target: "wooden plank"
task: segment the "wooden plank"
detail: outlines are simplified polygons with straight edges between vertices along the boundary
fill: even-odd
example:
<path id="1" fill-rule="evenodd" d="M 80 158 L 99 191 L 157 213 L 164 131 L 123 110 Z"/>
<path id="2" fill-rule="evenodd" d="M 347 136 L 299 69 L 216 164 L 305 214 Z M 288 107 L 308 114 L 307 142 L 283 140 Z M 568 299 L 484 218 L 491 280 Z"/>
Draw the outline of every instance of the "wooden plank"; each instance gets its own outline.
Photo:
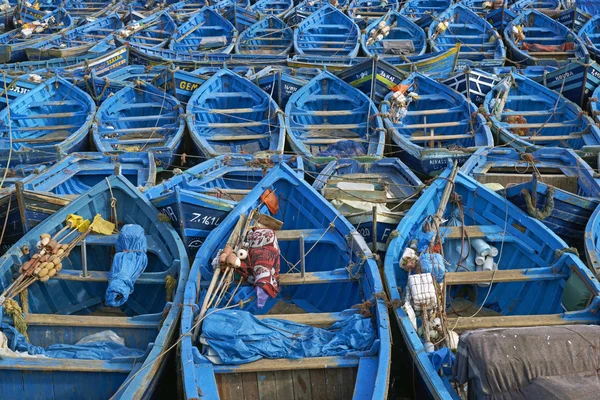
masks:
<path id="1" fill-rule="evenodd" d="M 297 230 L 281 230 L 275 231 L 278 241 L 291 241 L 298 240 L 301 235 L 306 236 L 304 237 L 311 236 L 315 236 L 319 237 L 325 233 L 327 229 L 301 229 Z"/>
<path id="2" fill-rule="evenodd" d="M 529 315 L 507 316 L 477 317 L 470 318 L 464 317 L 448 317 L 448 326 L 453 328 L 457 331 L 463 331 L 483 328 L 487 329 L 492 328 L 533 327 L 538 326 L 553 326 L 577 324 L 587 324 L 592 322 L 588 319 L 577 320 L 573 319 L 564 319 L 562 314 L 548 314 L 544 315 Z"/>
<path id="3" fill-rule="evenodd" d="M 533 142 L 549 141 L 572 140 L 580 139 L 583 137 L 580 135 L 559 135 L 553 136 L 539 135 L 537 136 L 523 136 L 519 137 L 520 139 L 527 140 Z"/>
<path id="4" fill-rule="evenodd" d="M 344 320 L 345 318 L 338 313 L 332 312 L 334 313 L 310 313 L 288 314 L 277 314 L 255 315 L 256 318 L 261 319 L 265 319 L 269 318 L 286 320 L 292 322 L 314 326 L 329 326 L 337 322 Z"/>
<path id="5" fill-rule="evenodd" d="M 494 225 L 485 226 L 485 225 L 480 226 L 478 225 L 473 225 L 469 226 L 463 226 L 443 227 L 441 228 L 442 236 L 447 239 L 459 239 L 463 237 L 463 230 L 465 233 L 465 235 L 472 239 L 477 238 L 484 238 L 488 235 L 483 232 L 482 228 L 486 228 L 497 231 L 501 232 L 501 228 Z"/>
<path id="6" fill-rule="evenodd" d="M 88 328 L 92 327 L 105 328 L 149 329 L 154 329 L 158 330 L 158 323 L 154 321 L 137 320 L 130 317 L 114 317 L 92 316 L 70 315 L 44 314 L 25 314 L 25 321 L 30 326 L 72 327 L 79 327 Z"/>
<path id="7" fill-rule="evenodd" d="M 310 125 L 306 125 L 303 129 L 310 130 L 343 130 L 356 129 L 366 125 L 361 123 L 362 124 L 330 124 Z"/>
<path id="8" fill-rule="evenodd" d="M 327 385 L 325 377 L 325 371 L 321 369 L 321 370 L 314 369 L 309 371 L 310 372 L 310 376 L 311 392 L 313 400 L 327 400 Z"/>
<path id="9" fill-rule="evenodd" d="M 263 134 L 257 134 L 255 135 L 215 135 L 207 138 L 207 140 L 214 141 L 227 141 L 248 140 L 252 140 L 268 138 L 271 135 Z"/>
<path id="10" fill-rule="evenodd" d="M 454 135 L 441 135 L 419 136 L 413 136 L 409 137 L 410 141 L 415 141 L 446 140 L 451 140 L 464 139 L 473 138 L 475 137 L 471 134 L 458 134 Z"/>
<path id="11" fill-rule="evenodd" d="M 570 123 L 556 122 L 549 122 L 547 123 L 526 123 L 520 124 L 516 123 L 514 124 L 502 123 L 506 126 L 512 128 L 556 128 L 573 127 L 577 127 L 581 124 Z"/>
<path id="12" fill-rule="evenodd" d="M 276 385 L 277 398 L 283 400 L 289 400 L 294 398 L 294 392 L 292 375 L 292 371 L 278 371 L 274 373 Z"/>
<path id="13" fill-rule="evenodd" d="M 311 381 L 310 370 L 298 370 L 296 371 L 292 371 L 292 382 L 294 393 L 294 400 L 312 400 L 313 398 L 311 393 L 311 389 L 310 385 Z"/>
<path id="14" fill-rule="evenodd" d="M 536 280 L 555 280 L 568 278 L 567 274 L 561 273 L 536 273 L 536 268 L 531 269 L 520 269 L 508 270 L 486 271 L 458 272 L 447 272 L 444 277 L 444 282 L 448 285 L 475 284 L 480 283 L 485 283 L 493 281 L 494 283 L 507 282 L 522 282 Z"/>
<path id="15" fill-rule="evenodd" d="M 309 145 L 322 144 L 334 144 L 338 142 L 343 141 L 349 140 L 361 142 L 366 142 L 366 140 L 362 138 L 340 138 L 332 139 L 321 138 L 317 139 L 310 139 L 304 140 L 304 143 Z"/>
<path id="16" fill-rule="evenodd" d="M 246 373 L 242 374 L 242 379 L 244 395 L 243 400 L 260 400 L 258 385 L 258 377 L 256 373 L 252 372 L 250 373 Z"/>
<path id="17" fill-rule="evenodd" d="M 350 190 L 342 189 L 335 187 L 326 187 L 324 191 L 324 196 L 327 200 L 331 200 L 335 199 L 344 200 L 364 201 L 371 202 L 388 202 L 387 191 L 383 190 Z"/>
<path id="18" fill-rule="evenodd" d="M 424 129 L 444 127 L 452 127 L 459 126 L 466 122 L 469 122 L 466 120 L 462 120 L 464 121 L 453 121 L 437 123 L 410 124 L 408 125 L 398 125 L 399 128 L 408 129 Z"/>
<path id="19" fill-rule="evenodd" d="M 238 373 L 234 374 L 230 374 L 222 376 L 216 376 L 217 381 L 217 385 L 220 399 L 225 400 L 238 400 L 243 399 L 243 392 L 244 394 L 242 379 L 242 374 Z"/>
<path id="20" fill-rule="evenodd" d="M 215 373 L 220 374 L 240 373 L 251 372 L 282 371 L 286 371 L 314 369 L 341 368 L 354 368 L 358 366 L 359 358 L 353 357 L 319 357 L 296 359 L 262 359 L 251 363 L 238 365 L 214 365 Z"/>
<path id="21" fill-rule="evenodd" d="M 279 399 L 277 395 L 277 384 L 274 372 L 270 371 L 264 371 L 266 372 L 257 373 L 258 379 L 257 378 L 258 385 L 259 397 L 262 399 L 271 399 L 275 400 Z"/>
<path id="22" fill-rule="evenodd" d="M 127 374 L 131 372 L 133 368 L 133 362 L 117 362 L 97 360 L 61 359 L 46 358 L 42 360 L 35 358 L 5 358 L 0 361 L 0 370 L 39 371 L 49 372 L 53 371 L 60 372 L 80 372 L 103 373 L 123 373 Z"/>
<path id="23" fill-rule="evenodd" d="M 50 279 L 56 279 L 69 281 L 92 282 L 108 282 L 110 272 L 106 271 L 88 271 L 88 276 L 83 278 L 81 270 L 69 270 L 63 269 L 52 278 Z M 138 284 L 145 284 L 164 285 L 165 281 L 166 273 L 162 273 L 142 273 L 136 282 Z"/>

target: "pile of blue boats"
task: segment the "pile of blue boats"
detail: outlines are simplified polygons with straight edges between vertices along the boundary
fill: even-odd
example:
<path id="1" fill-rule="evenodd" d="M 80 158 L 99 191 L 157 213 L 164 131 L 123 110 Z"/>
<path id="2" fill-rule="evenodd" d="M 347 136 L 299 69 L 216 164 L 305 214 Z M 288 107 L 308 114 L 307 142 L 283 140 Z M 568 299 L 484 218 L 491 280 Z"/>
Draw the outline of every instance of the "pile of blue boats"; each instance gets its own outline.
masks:
<path id="1" fill-rule="evenodd" d="M 439 399 L 483 399 L 594 398 L 599 394 L 597 352 L 600 336 L 600 1 L 590 0 L 2 0 L 0 8 L 0 399 L 141 399 L 166 396 L 189 399 L 383 399 L 409 396 Z"/>

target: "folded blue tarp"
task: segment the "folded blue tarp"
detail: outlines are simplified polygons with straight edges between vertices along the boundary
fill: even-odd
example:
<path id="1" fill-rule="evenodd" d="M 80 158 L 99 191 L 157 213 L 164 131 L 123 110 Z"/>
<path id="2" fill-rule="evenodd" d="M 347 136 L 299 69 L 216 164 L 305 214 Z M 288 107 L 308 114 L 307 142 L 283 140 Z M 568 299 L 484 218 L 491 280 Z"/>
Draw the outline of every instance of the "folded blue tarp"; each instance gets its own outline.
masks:
<path id="1" fill-rule="evenodd" d="M 224 364 L 241 364 L 255 361 L 264 358 L 287 358 L 296 359 L 310 357 L 335 356 L 363 356 L 376 354 L 378 347 L 375 330 L 370 319 L 355 313 L 325 329 L 278 319 L 258 319 L 248 311 L 230 310 L 210 310 L 204 320 L 201 341 L 211 347 L 210 355 L 216 354 Z"/>
<path id="2" fill-rule="evenodd" d="M 105 297 L 106 304 L 111 307 L 119 307 L 127 301 L 129 296 L 134 290 L 135 283 L 139 277 L 144 271 L 147 265 L 148 261 L 146 253 L 147 249 L 147 245 L 145 233 L 141 226 L 133 224 L 127 224 L 122 229 L 117 240 L 116 247 L 117 253 L 114 257 L 112 266 L 109 277 L 109 283 Z"/>

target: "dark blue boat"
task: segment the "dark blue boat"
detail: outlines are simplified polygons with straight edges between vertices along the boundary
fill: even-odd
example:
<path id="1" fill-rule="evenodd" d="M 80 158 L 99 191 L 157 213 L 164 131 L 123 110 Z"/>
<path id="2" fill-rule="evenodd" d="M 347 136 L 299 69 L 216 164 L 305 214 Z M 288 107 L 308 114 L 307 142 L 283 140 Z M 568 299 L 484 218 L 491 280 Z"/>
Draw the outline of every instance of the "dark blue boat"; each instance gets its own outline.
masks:
<path id="1" fill-rule="evenodd" d="M 367 163 L 362 163 L 352 159 L 341 159 L 332 161 L 322 169 L 318 177 L 314 181 L 313 186 L 326 199 L 357 229 L 373 252 L 385 252 L 391 235 L 404 215 L 418 197 L 423 184 L 411 170 L 397 158 L 386 158 Z"/>
<path id="2" fill-rule="evenodd" d="M 258 13 L 261 15 L 271 15 L 276 17 L 281 18 L 291 10 L 294 6 L 294 0 L 258 0 L 250 6 L 250 11 Z"/>
<path id="3" fill-rule="evenodd" d="M 241 33 L 235 45 L 235 51 L 239 54 L 255 54 L 259 55 L 264 54 L 285 55 L 291 51 L 293 43 L 293 30 L 277 17 L 269 15 L 249 27 Z"/>
<path id="4" fill-rule="evenodd" d="M 87 23 L 79 27 L 73 28 L 32 44 L 25 49 L 28 60 L 32 61 L 75 56 L 91 52 L 97 53 L 111 50 L 107 45 L 97 46 L 99 42 L 111 35 L 118 29 L 122 28 L 123 24 L 118 14 L 113 14 L 92 22 Z"/>
<path id="5" fill-rule="evenodd" d="M 0 63 L 8 63 L 26 60 L 27 57 L 25 49 L 32 44 L 56 34 L 72 28 L 74 24 L 73 18 L 62 8 L 57 8 L 48 14 L 42 13 L 41 17 L 33 22 L 25 24 L 15 29 L 0 35 Z"/>
<path id="6" fill-rule="evenodd" d="M 536 10 L 528 10 L 523 12 L 508 24 L 504 31 L 504 35 L 509 53 L 509 57 L 513 62 L 523 65 L 543 65 L 562 66 L 574 59 L 578 59 L 586 63 L 590 57 L 583 40 L 565 26 Z"/>
<path id="7" fill-rule="evenodd" d="M 564 147 L 583 152 L 597 150 L 600 145 L 600 130 L 593 122 L 591 118 L 583 114 L 578 106 L 544 86 L 516 73 L 511 73 L 501 81 L 487 95 L 483 106 L 488 114 L 488 119 L 492 123 L 492 127 L 500 142 L 508 144 L 521 152 L 533 151 L 545 147 Z"/>
<path id="8" fill-rule="evenodd" d="M 347 13 L 362 30 L 368 25 L 369 25 L 375 20 L 386 16 L 391 12 L 395 12 L 399 10 L 400 4 L 399 0 L 379 1 L 380 2 L 369 0 L 351 0 L 347 7 Z"/>
<path id="9" fill-rule="evenodd" d="M 72 152 L 79 151 L 85 151 L 88 147 L 88 135 L 96 109 L 95 105 L 91 97 L 69 82 L 59 77 L 53 77 L 18 98 L 0 113 L 0 165 L 7 165 L 9 157 L 12 165 L 19 164 L 34 164 L 57 160 Z"/>
<path id="10" fill-rule="evenodd" d="M 210 232 L 218 226 L 230 212 L 264 176 L 266 172 L 279 163 L 284 162 L 297 172 L 299 178 L 304 179 L 304 164 L 302 158 L 293 156 L 267 155 L 234 155 L 220 156 L 206 161 L 193 167 L 146 191 L 145 195 L 155 206 L 162 213 L 169 217 L 173 225 L 187 246 L 189 255 L 194 256 Z"/>
<path id="11" fill-rule="evenodd" d="M 536 10 L 550 16 L 556 15 L 561 7 L 561 3 L 560 0 L 516 0 L 507 2 L 511 5 L 509 7 L 514 13 L 518 14 L 526 10 Z"/>
<path id="12" fill-rule="evenodd" d="M 448 78 L 439 81 L 457 92 L 462 94 L 473 102 L 478 107 L 482 105 L 486 96 L 501 79 L 499 76 L 482 70 L 466 68 L 460 71 Z"/>
<path id="13" fill-rule="evenodd" d="M 397 91 L 389 93 L 380 108 L 393 145 L 393 151 L 412 169 L 428 175 L 434 175 L 444 170 L 449 159 L 457 160 L 461 166 L 479 146 L 493 146 L 494 142 L 489 128 L 484 117 L 477 112 L 477 108 L 461 94 L 434 80 L 420 73 L 413 73 L 399 85 Z"/>
<path id="14" fill-rule="evenodd" d="M 371 22 L 366 29 L 361 35 L 361 47 L 366 56 L 371 57 L 377 55 L 381 57 L 398 56 L 410 56 L 423 55 L 427 48 L 427 40 L 423 29 L 397 11 L 387 12 L 384 16 Z"/>
<path id="15" fill-rule="evenodd" d="M 358 54 L 359 46 L 360 31 L 357 25 L 345 14 L 330 4 L 326 4 L 302 21 L 294 31 L 294 49 L 297 54 L 302 55 L 324 57 L 333 57 L 340 56 L 353 57 Z"/>
<path id="16" fill-rule="evenodd" d="M 291 96 L 286 106 L 285 114 L 288 142 L 294 153 L 307 159 L 359 157 L 382 158 L 385 141 L 385 129 L 374 103 L 362 92 L 325 70 Z"/>
<path id="17" fill-rule="evenodd" d="M 378 106 L 388 93 L 398 86 L 403 80 L 407 78 L 408 74 L 388 63 L 383 59 L 374 56 L 373 58 L 355 66 L 338 73 L 338 77 L 364 93 Z"/>
<path id="18" fill-rule="evenodd" d="M 284 69 L 266 67 L 266 68 L 256 73 L 249 76 L 248 78 L 269 95 L 278 104 L 280 108 L 284 109 L 290 97 L 309 81 L 303 77 L 298 77 L 291 74 L 292 69 L 288 71 Z"/>
<path id="19" fill-rule="evenodd" d="M 580 325 L 600 323 L 595 311 L 600 304 L 600 285 L 588 268 L 573 254 L 565 252 L 566 244 L 538 221 L 530 217 L 502 197 L 459 171 L 453 183 L 449 168 L 425 190 L 397 227 L 398 234 L 389 244 L 384 267 L 385 284 L 392 301 L 403 305 L 394 307 L 394 315 L 408 349 L 410 365 L 416 366 L 415 387 L 424 389 L 434 399 L 461 399 L 453 382 L 463 387 L 468 383 L 469 391 L 478 399 L 486 396 L 483 392 L 509 397 L 516 386 L 522 390 L 533 381 L 553 376 L 557 385 L 568 384 L 563 380 L 581 348 L 590 345 L 585 338 L 580 345 L 570 346 Z M 542 361 L 538 358 L 540 347 L 524 345 L 519 339 L 532 334 L 535 343 L 542 344 L 547 357 Z M 472 356 L 477 369 L 481 374 L 466 376 L 459 371 L 474 371 L 475 364 L 465 366 L 465 356 Z M 482 346 L 465 347 L 477 335 L 486 335 Z M 473 258 L 484 253 L 495 254 L 484 259 L 489 265 L 479 266 Z M 432 218 L 443 223 L 439 230 L 428 229 Z M 415 310 L 428 309 L 427 318 L 415 318 Z M 518 371 L 534 371 L 516 384 L 514 380 L 523 375 Z M 413 240 L 422 241 L 415 253 L 411 244 Z M 478 252 L 472 245 L 477 239 L 482 246 Z M 451 201 L 443 203 L 444 191 L 449 195 Z M 491 390 L 488 382 L 498 382 L 498 386 Z M 414 270 L 416 258 L 420 263 L 420 269 Z M 567 351 L 557 359 L 558 349 Z M 582 377 L 578 385 L 590 380 Z M 501 362 L 506 368 L 496 368 Z M 562 391 L 559 397 L 569 397 Z M 482 381 L 484 376 L 493 380 Z M 513 350 L 509 354 L 504 346 Z M 443 301 L 434 300 L 439 295 Z"/>
<path id="20" fill-rule="evenodd" d="M 194 92 L 188 103 L 186 120 L 196 154 L 209 158 L 222 154 L 233 153 L 243 153 L 252 154 L 263 151 L 282 154 L 285 141 L 285 129 L 283 117 L 281 111 L 272 98 L 251 82 L 229 70 L 223 69 L 215 74 Z"/>
<path id="21" fill-rule="evenodd" d="M 600 14 L 594 16 L 585 23 L 578 32 L 578 36 L 582 38 L 589 51 L 591 56 L 595 58 L 596 61 L 600 61 Z"/>
<path id="22" fill-rule="evenodd" d="M 412 20 L 418 25 L 424 29 L 430 26 L 434 19 L 436 17 L 445 10 L 452 4 L 452 0 L 407 0 L 400 9 L 400 13 Z"/>
<path id="23" fill-rule="evenodd" d="M 554 19 L 573 31 L 573 32 L 577 33 L 581 28 L 592 16 L 592 15 L 578 7 L 574 7 L 572 8 L 568 8 L 553 17 Z"/>
<path id="24" fill-rule="evenodd" d="M 61 208 L 67 205 L 94 186 L 115 173 L 120 174 L 140 190 L 148 189 L 156 183 L 156 165 L 153 153 L 130 153 L 118 155 L 104 155 L 100 153 L 76 153 L 70 155 L 42 172 L 24 181 L 16 187 L 24 232 L 28 231 Z"/>
<path id="25" fill-rule="evenodd" d="M 230 0 L 221 0 L 211 7 L 215 9 L 215 10 L 232 24 L 238 31 L 239 34 L 260 20 L 260 14 L 249 9 L 247 5 L 243 5 L 238 2 L 233 2 Z"/>
<path id="26" fill-rule="evenodd" d="M 163 11 L 149 16 L 145 18 L 131 22 L 125 27 L 113 35 L 116 46 L 122 46 L 126 43 L 134 47 L 157 49 L 165 47 L 169 41 L 174 35 L 178 28 L 176 24 L 167 11 Z"/>
<path id="27" fill-rule="evenodd" d="M 19 76 L 9 75 L 0 75 L 0 111 L 6 108 L 8 104 L 12 104 L 16 99 L 24 95 L 41 84 L 44 79 L 36 75 L 27 74 Z"/>
<path id="28" fill-rule="evenodd" d="M 13 274 L 37 252 L 41 234 L 52 235 L 67 247 L 70 257 L 60 262 L 62 269 L 52 268 L 55 274 L 48 281 L 38 280 L 31 284 L 20 298 L 29 300 L 20 304 L 25 310 L 28 340 L 20 333 L 6 313 L 9 309 L 4 302 L 0 329 L 8 340 L 8 348 L 39 355 L 43 353 L 47 357 L 3 357 L 0 361 L 0 369 L 5 380 L 0 389 L 0 398 L 46 398 L 55 399 L 74 396 L 89 399 L 126 399 L 150 397 L 157 385 L 166 364 L 163 352 L 175 338 L 189 265 L 183 244 L 169 224 L 160 221 L 158 211 L 123 176 L 113 176 L 101 182 L 68 206 L 57 212 L 28 233 L 11 248 L 0 261 L 0 286 L 6 290 L 14 281 Z M 115 214 L 120 231 L 133 232 L 128 235 L 88 233 L 84 241 L 76 230 L 65 231 L 67 218 L 71 213 L 92 221 L 97 214 L 109 222 Z M 132 239 L 141 244 L 129 257 L 121 250 L 128 250 Z M 113 274 L 119 274 L 123 286 L 120 290 Z M 113 339 L 107 338 L 106 330 L 112 330 Z M 46 383 L 52 380 L 52 390 L 48 392 Z"/>
<path id="29" fill-rule="evenodd" d="M 331 399 L 384 399 L 387 393 L 391 358 L 389 324 L 386 308 L 381 298 L 382 287 L 375 260 L 361 237 L 350 223 L 287 166 L 282 165 L 273 169 L 238 205 L 209 236 L 198 253 L 186 289 L 181 327 L 182 339 L 178 349 L 181 355 L 179 371 L 185 399 L 197 398 L 199 386 L 206 398 L 223 398 L 240 386 L 231 379 L 238 376 L 263 397 L 275 391 L 287 399 L 308 396 L 325 375 L 333 384 L 320 386 L 319 392 Z M 253 209 L 259 209 L 261 219 L 270 216 L 284 222 L 280 230 L 275 231 L 280 255 L 281 273 L 279 281 L 280 293 L 267 299 L 263 308 L 257 308 L 255 288 L 245 283 L 232 282 L 222 301 L 218 298 L 203 320 L 197 320 L 199 307 L 203 304 L 214 270 L 210 262 L 227 242 L 236 243 L 235 237 L 229 240 L 235 225 L 240 226 Z M 268 326 L 277 325 L 288 331 L 294 330 L 293 337 L 315 350 L 303 355 L 285 343 L 278 354 L 269 353 L 233 362 L 214 356 L 213 338 L 208 338 L 209 330 L 216 329 L 223 334 L 238 332 L 249 333 L 261 322 Z M 312 340 L 322 332 L 329 337 L 355 321 L 361 322 L 352 335 L 358 341 L 338 348 L 337 344 L 313 344 Z M 219 324 L 212 318 L 224 312 L 232 313 L 230 322 L 252 319 L 254 328 L 239 330 L 229 323 Z M 273 190 L 280 206 L 271 214 L 259 199 L 265 190 Z M 357 304 L 364 304 L 370 317 L 360 316 L 357 309 L 350 309 Z M 267 344 L 274 343 L 273 332 L 259 341 Z M 331 330 L 314 332 L 313 327 L 328 327 L 335 323 Z M 362 346 L 364 351 L 356 352 L 356 346 Z M 229 302 L 231 310 L 222 310 Z M 200 321 L 202 326 L 195 330 L 195 325 Z M 371 348 L 371 342 L 379 345 Z M 232 344 L 235 340 L 224 339 Z"/>
<path id="30" fill-rule="evenodd" d="M 106 153 L 139 152 L 153 152 L 156 160 L 162 168 L 166 168 L 171 165 L 178 154 L 182 145 L 185 126 L 183 107 L 177 99 L 152 85 L 142 82 L 126 87 L 104 101 L 98 109 L 93 126 L 93 140 L 97 150 Z"/>
<path id="31" fill-rule="evenodd" d="M 429 43 L 434 51 L 442 51 L 460 44 L 461 48 L 458 57 L 458 68 L 470 67 L 488 70 L 504 64 L 506 57 L 506 51 L 501 37 L 491 24 L 463 5 L 456 4 L 439 14 L 429 27 L 428 32 Z"/>
<path id="32" fill-rule="evenodd" d="M 571 149 L 545 148 L 526 154 L 520 153 L 510 148 L 481 148 L 465 164 L 462 169 L 464 173 L 472 176 L 481 183 L 486 184 L 492 183 L 501 185 L 494 189 L 503 196 L 533 217 L 538 219 L 570 245 L 583 251 L 583 241 L 586 224 L 600 202 L 600 182 L 592 168 Z"/>
<path id="33" fill-rule="evenodd" d="M 206 80 L 205 78 L 196 73 L 184 71 L 177 68 L 173 69 L 169 68 L 165 68 L 163 71 L 152 79 L 153 85 L 164 90 L 169 94 L 173 96 L 182 103 L 182 105 L 186 106 L 194 91 L 202 85 Z"/>
<path id="34" fill-rule="evenodd" d="M 233 51 L 234 45 L 237 39 L 238 31 L 228 20 L 224 18 L 210 7 L 206 7 L 191 16 L 187 22 L 179 26 L 169 43 L 169 49 L 176 52 L 187 53 L 223 53 L 227 54 Z"/>

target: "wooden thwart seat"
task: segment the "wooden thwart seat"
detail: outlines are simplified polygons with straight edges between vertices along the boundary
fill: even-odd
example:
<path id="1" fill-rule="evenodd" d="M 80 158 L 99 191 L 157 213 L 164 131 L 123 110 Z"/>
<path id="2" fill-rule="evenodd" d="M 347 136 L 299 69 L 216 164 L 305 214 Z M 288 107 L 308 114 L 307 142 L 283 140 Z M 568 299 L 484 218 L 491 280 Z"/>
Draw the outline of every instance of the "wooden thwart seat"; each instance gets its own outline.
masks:
<path id="1" fill-rule="evenodd" d="M 214 372 L 218 374 L 229 373 L 260 372 L 277 371 L 285 371 L 332 368 L 353 368 L 357 367 L 361 358 L 353 357 L 333 357 L 318 357 L 298 359 L 263 359 L 251 363 L 239 365 L 213 365 Z"/>
<path id="2" fill-rule="evenodd" d="M 155 321 L 143 320 L 139 320 L 134 317 L 118 317 L 96 316 L 68 315 L 46 314 L 29 314 L 25 314 L 25 320 L 28 326 L 74 327 L 93 328 L 111 328 L 144 329 L 158 329 L 158 323 Z"/>
<path id="3" fill-rule="evenodd" d="M 495 283 L 510 282 L 516 282 L 550 280 L 567 279 L 568 277 L 567 273 L 553 272 L 548 272 L 546 268 L 541 271 L 536 271 L 543 268 L 535 268 L 533 269 L 519 269 L 507 270 L 485 271 L 453 272 L 447 272 L 444 277 L 444 281 L 446 285 L 452 285 L 473 284 L 493 282 Z"/>
<path id="4" fill-rule="evenodd" d="M 476 317 L 449 317 L 447 320 L 449 328 L 453 326 L 455 331 L 462 331 L 478 329 L 525 327 L 548 326 L 553 326 L 579 324 L 585 324 L 594 323 L 593 321 L 585 319 L 580 320 L 571 318 L 566 320 L 562 314 L 548 314 L 546 315 L 526 315 L 504 316 Z"/>

